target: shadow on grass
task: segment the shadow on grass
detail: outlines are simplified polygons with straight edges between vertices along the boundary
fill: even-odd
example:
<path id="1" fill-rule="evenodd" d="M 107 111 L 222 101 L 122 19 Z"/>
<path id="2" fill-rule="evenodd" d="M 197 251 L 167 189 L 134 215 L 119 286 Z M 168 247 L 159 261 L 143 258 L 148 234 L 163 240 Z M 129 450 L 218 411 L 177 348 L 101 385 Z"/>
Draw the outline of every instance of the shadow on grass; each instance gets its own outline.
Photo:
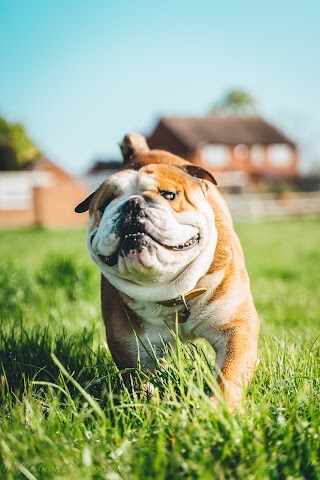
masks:
<path id="1" fill-rule="evenodd" d="M 99 400 L 102 409 L 109 401 L 111 395 L 115 403 L 121 397 L 125 387 L 121 373 L 135 373 L 134 378 L 130 377 L 131 384 L 130 391 L 136 395 L 146 397 L 144 383 L 151 381 L 162 397 L 170 383 L 178 399 L 187 395 L 189 388 L 189 380 L 195 382 L 208 396 L 213 388 L 209 386 L 214 375 L 214 362 L 207 359 L 207 353 L 202 344 L 196 345 L 191 344 L 187 346 L 180 344 L 175 347 L 166 346 L 165 353 L 167 360 L 161 361 L 155 357 L 155 370 L 147 374 L 138 368 L 120 372 L 117 368 L 105 344 L 100 345 L 94 348 L 94 330 L 86 330 L 74 335 L 70 335 L 64 330 L 57 334 L 53 335 L 48 328 L 41 327 L 25 330 L 22 325 L 20 329 L 16 326 L 0 331 L 0 374 L 1 378 L 0 391 L 0 402 L 4 404 L 9 401 L 21 400 L 31 389 L 41 393 L 45 388 L 44 383 L 53 386 L 66 385 L 69 398 L 82 398 L 78 388 L 75 383 L 81 387 L 90 395 Z M 201 380 L 195 378 L 195 365 L 208 371 L 209 383 L 200 375 Z M 66 371 L 66 376 L 52 356 L 53 354 Z M 68 376 L 72 376 L 72 382 Z"/>
<path id="2" fill-rule="evenodd" d="M 94 332 L 85 330 L 75 335 L 69 335 L 65 330 L 53 337 L 48 328 L 38 328 L 28 331 L 15 328 L 0 332 L 1 384 L 1 397 L 3 402 L 8 394 L 20 398 L 33 381 L 61 383 L 61 371 L 51 358 L 52 351 L 72 377 L 87 390 L 89 394 L 95 397 L 103 398 L 107 382 L 115 391 L 119 390 L 120 384 L 119 374 L 104 345 L 100 346 L 94 352 L 93 347 Z M 77 391 L 71 382 L 66 382 L 71 396 L 77 395 Z"/>

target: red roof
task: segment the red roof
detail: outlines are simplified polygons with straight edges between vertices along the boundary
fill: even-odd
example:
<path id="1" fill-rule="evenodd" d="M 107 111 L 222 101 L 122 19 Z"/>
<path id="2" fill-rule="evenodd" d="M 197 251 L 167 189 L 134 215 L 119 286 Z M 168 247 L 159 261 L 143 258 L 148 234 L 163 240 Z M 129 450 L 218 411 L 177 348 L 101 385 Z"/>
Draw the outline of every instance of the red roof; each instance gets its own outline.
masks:
<path id="1" fill-rule="evenodd" d="M 295 143 L 279 130 L 260 117 L 217 116 L 208 116 L 204 117 L 164 117 L 160 119 L 158 126 L 162 124 L 167 130 L 171 131 L 174 136 L 190 150 L 195 150 L 200 144 L 218 144 L 231 145 L 244 144 L 248 145 L 259 144 L 265 145 L 274 144 L 287 144 L 294 147 Z"/>

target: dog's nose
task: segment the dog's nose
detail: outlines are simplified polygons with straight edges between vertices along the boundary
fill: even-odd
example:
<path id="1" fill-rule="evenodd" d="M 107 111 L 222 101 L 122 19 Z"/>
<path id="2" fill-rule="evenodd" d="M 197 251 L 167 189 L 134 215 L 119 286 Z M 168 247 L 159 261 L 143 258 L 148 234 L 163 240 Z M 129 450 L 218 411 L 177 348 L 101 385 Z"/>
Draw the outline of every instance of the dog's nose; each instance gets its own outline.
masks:
<path id="1" fill-rule="evenodd" d="M 141 197 L 137 196 L 133 196 L 128 199 L 128 201 L 124 204 L 123 208 L 123 212 L 126 214 L 130 214 L 137 215 L 144 207 L 145 209 L 145 202 Z"/>

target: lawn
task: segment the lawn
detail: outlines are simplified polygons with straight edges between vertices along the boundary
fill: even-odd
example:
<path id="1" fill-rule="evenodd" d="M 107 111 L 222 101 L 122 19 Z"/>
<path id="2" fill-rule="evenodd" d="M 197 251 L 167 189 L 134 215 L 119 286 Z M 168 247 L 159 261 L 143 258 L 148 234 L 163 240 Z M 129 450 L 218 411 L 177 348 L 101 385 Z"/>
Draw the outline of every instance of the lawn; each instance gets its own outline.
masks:
<path id="1" fill-rule="evenodd" d="M 107 348 L 100 310 L 98 270 L 90 263 L 85 244 L 85 231 L 52 231 L 40 230 L 0 231 L 0 313 L 1 317 L 0 342 L 0 479 L 7 479 L 179 479 L 320 479 L 319 364 L 320 342 L 320 220 L 292 220 L 238 225 L 237 230 L 243 245 L 256 305 L 261 319 L 260 364 L 253 382 L 245 397 L 243 410 L 231 415 L 225 407 L 213 408 L 208 399 L 209 391 L 216 388 L 213 373 L 214 353 L 203 340 L 188 346 L 179 345 L 169 353 L 168 363 L 159 362 L 153 382 L 157 389 L 151 399 L 138 387 L 131 391 L 124 390 Z"/>

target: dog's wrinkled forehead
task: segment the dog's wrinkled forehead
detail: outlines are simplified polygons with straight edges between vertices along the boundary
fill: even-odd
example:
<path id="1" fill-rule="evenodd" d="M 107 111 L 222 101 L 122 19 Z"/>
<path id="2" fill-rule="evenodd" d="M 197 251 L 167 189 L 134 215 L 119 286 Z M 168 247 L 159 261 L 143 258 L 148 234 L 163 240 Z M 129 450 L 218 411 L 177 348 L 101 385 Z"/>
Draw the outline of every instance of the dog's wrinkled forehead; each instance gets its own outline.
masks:
<path id="1" fill-rule="evenodd" d="M 175 167 L 166 165 L 149 165 L 142 168 L 138 171 L 130 170 L 126 170 L 113 175 L 99 187 L 90 205 L 90 214 L 99 208 L 107 201 L 119 197 L 124 196 L 128 197 L 132 195 L 156 195 L 163 191 L 171 191 L 184 193 L 199 187 L 199 181 L 186 173 Z"/>
<path id="2" fill-rule="evenodd" d="M 136 184 L 136 179 L 138 172 L 129 170 L 125 170 L 127 171 L 122 171 L 111 176 L 105 181 L 104 181 L 93 195 L 89 210 L 89 214 L 93 214 L 97 210 L 98 210 L 104 205 L 106 201 L 111 200 L 120 196 L 126 193 L 131 194 L 129 193 L 134 191 Z"/>
<path id="3" fill-rule="evenodd" d="M 149 165 L 142 168 L 139 173 L 139 181 L 142 187 L 150 188 L 154 187 L 161 191 L 162 190 L 168 188 L 172 188 L 178 191 L 184 191 L 190 189 L 199 187 L 199 180 L 193 177 L 178 167 L 177 166 L 163 165 Z"/>

